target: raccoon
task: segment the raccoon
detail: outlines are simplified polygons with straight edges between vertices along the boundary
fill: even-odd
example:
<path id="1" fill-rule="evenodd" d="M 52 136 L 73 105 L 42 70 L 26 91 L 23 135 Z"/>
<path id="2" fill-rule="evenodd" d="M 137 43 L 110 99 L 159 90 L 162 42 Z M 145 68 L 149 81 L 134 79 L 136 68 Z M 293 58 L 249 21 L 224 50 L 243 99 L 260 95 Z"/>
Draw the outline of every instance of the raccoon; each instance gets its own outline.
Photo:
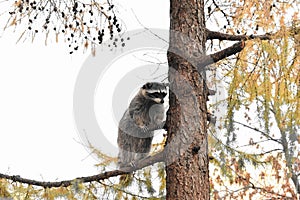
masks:
<path id="1" fill-rule="evenodd" d="M 165 123 L 164 118 L 165 118 L 164 99 L 167 94 L 167 84 L 163 83 L 153 82 L 148 82 L 142 86 L 136 95 L 130 103 L 129 108 L 125 112 L 119 123 L 118 137 L 117 141 L 119 149 L 118 160 L 118 164 L 119 168 L 131 166 L 135 166 L 135 162 L 144 158 L 147 157 L 150 151 L 151 147 L 152 140 L 154 135 L 154 130 L 162 129 Z"/>

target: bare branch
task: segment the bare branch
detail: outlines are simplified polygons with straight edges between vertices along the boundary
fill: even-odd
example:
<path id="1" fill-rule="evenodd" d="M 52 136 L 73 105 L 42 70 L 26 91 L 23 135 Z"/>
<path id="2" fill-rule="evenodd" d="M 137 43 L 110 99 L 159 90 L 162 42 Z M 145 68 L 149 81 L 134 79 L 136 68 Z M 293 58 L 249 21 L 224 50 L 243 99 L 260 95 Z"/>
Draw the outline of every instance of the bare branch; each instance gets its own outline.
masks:
<path id="1" fill-rule="evenodd" d="M 238 42 L 229 47 L 222 50 L 213 54 L 207 55 L 200 58 L 197 62 L 196 61 L 198 70 L 202 70 L 205 66 L 215 63 L 227 57 L 235 54 L 239 52 L 244 48 L 245 44 L 245 42 L 243 41 L 239 41 L 241 42 Z"/>
<path id="2" fill-rule="evenodd" d="M 82 183 L 94 182 L 95 181 L 99 182 L 101 180 L 108 179 L 108 178 L 130 173 L 137 170 L 156 163 L 164 161 L 164 151 L 158 153 L 153 156 L 150 156 L 136 163 L 134 167 L 128 167 L 117 170 L 109 171 L 99 174 L 91 176 L 81 177 L 76 178 L 72 180 L 68 180 L 52 182 L 40 181 L 24 178 L 21 177 L 17 175 L 12 175 L 1 174 L 0 172 L 0 178 L 11 180 L 15 182 L 17 182 L 31 185 L 45 187 L 43 188 L 62 187 L 67 187 L 73 184 L 75 182 L 73 181 L 78 181 Z"/>
<path id="3" fill-rule="evenodd" d="M 230 20 L 228 19 L 228 15 L 224 12 L 216 2 L 215 0 L 212 0 L 213 4 L 217 7 L 215 8 L 222 13 L 226 20 L 228 25 L 230 25 Z"/>
<path id="4" fill-rule="evenodd" d="M 272 38 L 273 34 L 270 34 L 268 33 L 264 35 L 249 35 L 251 36 L 245 35 L 233 35 L 219 32 L 213 31 L 206 29 L 207 36 L 207 40 L 216 39 L 222 40 L 239 41 L 243 41 L 252 39 L 256 39 L 257 38 L 263 40 L 270 40 Z"/>
<path id="5" fill-rule="evenodd" d="M 132 13 L 133 13 L 137 21 L 144 29 L 148 31 L 153 35 L 159 39 L 165 42 L 166 42 L 167 45 L 168 43 L 168 41 L 155 33 L 149 28 L 142 24 L 138 18 L 136 14 L 133 10 L 132 8 Z"/>
<path id="6" fill-rule="evenodd" d="M 282 151 L 282 149 L 278 148 L 277 149 L 273 149 L 268 151 L 263 152 L 259 154 L 256 154 L 260 156 L 264 155 L 277 151 Z"/>
<path id="7" fill-rule="evenodd" d="M 245 127 L 253 130 L 260 133 L 267 138 L 280 144 L 282 144 L 280 139 L 275 139 L 270 136 L 266 133 L 265 133 L 257 128 L 253 127 L 250 126 L 237 121 L 232 121 L 235 123 L 241 125 Z"/>

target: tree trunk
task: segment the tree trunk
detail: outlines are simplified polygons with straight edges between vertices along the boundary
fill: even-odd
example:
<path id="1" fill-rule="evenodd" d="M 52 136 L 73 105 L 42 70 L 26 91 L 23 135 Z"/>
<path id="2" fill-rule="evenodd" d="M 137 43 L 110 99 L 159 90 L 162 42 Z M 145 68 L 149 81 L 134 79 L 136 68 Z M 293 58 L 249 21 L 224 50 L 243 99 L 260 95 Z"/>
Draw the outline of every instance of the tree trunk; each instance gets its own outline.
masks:
<path id="1" fill-rule="evenodd" d="M 169 109 L 167 115 L 167 126 L 168 136 L 166 146 L 166 153 L 167 193 L 167 200 L 181 200 L 185 199 L 190 200 L 194 199 L 198 200 L 203 199 L 209 199 L 209 180 L 208 161 L 207 138 L 207 111 L 206 107 L 207 93 L 205 82 L 205 71 L 197 71 L 195 66 L 191 64 L 195 58 L 199 58 L 205 54 L 205 44 L 206 40 L 204 16 L 204 4 L 203 0 L 170 0 L 170 44 L 168 52 L 170 95 Z"/>

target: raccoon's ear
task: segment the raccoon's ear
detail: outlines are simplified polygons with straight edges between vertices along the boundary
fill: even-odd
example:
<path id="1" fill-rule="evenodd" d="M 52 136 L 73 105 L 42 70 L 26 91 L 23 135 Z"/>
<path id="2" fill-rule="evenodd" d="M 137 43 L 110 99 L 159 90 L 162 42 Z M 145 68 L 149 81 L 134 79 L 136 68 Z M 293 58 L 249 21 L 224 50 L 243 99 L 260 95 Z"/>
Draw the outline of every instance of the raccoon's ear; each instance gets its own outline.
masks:
<path id="1" fill-rule="evenodd" d="M 168 83 L 163 83 L 165 87 L 169 87 L 170 84 Z"/>
<path id="2" fill-rule="evenodd" d="M 142 88 L 145 89 L 150 89 L 151 88 L 153 84 L 149 82 L 145 84 L 144 84 Z"/>

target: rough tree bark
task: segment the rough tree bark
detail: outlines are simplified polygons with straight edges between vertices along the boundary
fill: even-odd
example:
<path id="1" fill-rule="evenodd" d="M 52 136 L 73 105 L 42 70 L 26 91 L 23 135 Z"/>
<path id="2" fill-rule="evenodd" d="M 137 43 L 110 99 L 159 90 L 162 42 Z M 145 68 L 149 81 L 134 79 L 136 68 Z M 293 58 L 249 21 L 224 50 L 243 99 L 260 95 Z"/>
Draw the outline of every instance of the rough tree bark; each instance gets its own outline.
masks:
<path id="1" fill-rule="evenodd" d="M 190 200 L 193 199 L 209 199 L 209 178 L 208 163 L 207 140 L 207 111 L 206 107 L 207 91 L 205 81 L 205 71 L 196 71 L 197 68 L 191 64 L 190 60 L 203 57 L 205 53 L 206 31 L 204 19 L 204 4 L 203 0 L 170 0 L 170 44 L 168 52 L 170 95 L 169 110 L 167 114 L 167 127 L 168 135 L 166 148 L 167 200 L 184 199 Z"/>

